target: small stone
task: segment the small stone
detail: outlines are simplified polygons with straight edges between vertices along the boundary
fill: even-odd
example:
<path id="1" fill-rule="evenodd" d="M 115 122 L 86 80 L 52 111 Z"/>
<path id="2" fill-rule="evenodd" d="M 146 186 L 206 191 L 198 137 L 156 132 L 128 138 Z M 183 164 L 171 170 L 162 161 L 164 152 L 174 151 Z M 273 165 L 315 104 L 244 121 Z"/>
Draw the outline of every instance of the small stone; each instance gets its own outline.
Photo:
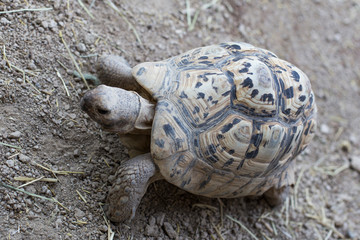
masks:
<path id="1" fill-rule="evenodd" d="M 8 160 L 7 159 L 6 164 L 9 168 L 13 168 L 15 166 L 15 162 L 12 160 Z"/>
<path id="2" fill-rule="evenodd" d="M 348 229 L 347 231 L 346 229 L 345 237 L 351 239 L 355 239 L 358 237 L 356 235 L 352 230 Z"/>
<path id="3" fill-rule="evenodd" d="M 42 21 L 41 24 L 42 27 L 46 29 L 46 27 L 47 29 L 49 25 L 47 21 Z"/>
<path id="4" fill-rule="evenodd" d="M 36 190 L 34 186 L 30 185 L 28 186 L 26 186 L 25 189 L 26 191 L 32 193 L 36 193 Z"/>
<path id="5" fill-rule="evenodd" d="M 156 218 L 157 224 L 160 226 L 162 226 L 164 222 L 165 214 L 166 213 L 159 213 L 159 214 Z"/>
<path id="6" fill-rule="evenodd" d="M 320 129 L 321 132 L 325 134 L 329 134 L 331 131 L 329 126 L 325 124 L 321 124 Z"/>
<path id="7" fill-rule="evenodd" d="M 177 237 L 177 233 L 176 232 L 173 228 L 171 224 L 168 222 L 164 222 L 163 226 L 164 226 L 165 231 L 170 238 L 175 239 Z"/>
<path id="8" fill-rule="evenodd" d="M 3 16 L 0 20 L 0 23 L 6 25 L 11 23 L 9 20 L 4 17 Z"/>
<path id="9" fill-rule="evenodd" d="M 29 163 L 30 161 L 30 157 L 27 156 L 23 154 L 19 154 L 18 157 L 19 160 L 23 163 Z"/>
<path id="10" fill-rule="evenodd" d="M 51 20 L 48 25 L 49 28 L 53 28 L 52 29 L 57 27 L 57 23 L 53 20 Z"/>
<path id="11" fill-rule="evenodd" d="M 84 217 L 85 215 L 85 213 L 81 210 L 77 208 L 75 210 L 75 214 L 74 214 L 77 219 L 80 219 Z"/>
<path id="12" fill-rule="evenodd" d="M 144 234 L 148 236 L 154 237 L 158 237 L 159 233 L 158 228 L 155 224 L 154 226 L 147 225 L 145 228 Z"/>
<path id="13" fill-rule="evenodd" d="M 343 140 L 342 142 L 341 140 L 340 146 L 341 150 L 347 153 L 349 153 L 351 150 L 351 143 L 347 140 Z"/>
<path id="14" fill-rule="evenodd" d="M 149 224 L 150 226 L 154 226 L 156 221 L 155 217 L 151 216 L 149 220 Z"/>
<path id="15" fill-rule="evenodd" d="M 351 168 L 359 172 L 360 174 L 360 156 L 352 156 L 351 159 Z"/>
<path id="16" fill-rule="evenodd" d="M 79 157 L 80 155 L 80 150 L 79 149 L 75 149 L 73 154 L 75 158 L 76 157 Z"/>
<path id="17" fill-rule="evenodd" d="M 85 44 L 81 43 L 80 43 L 76 45 L 76 49 L 80 52 L 86 52 L 86 48 Z"/>
<path id="18" fill-rule="evenodd" d="M 21 132 L 20 131 L 17 131 L 10 133 L 9 136 L 10 139 L 19 139 L 21 136 Z"/>
<path id="19" fill-rule="evenodd" d="M 105 225 L 103 225 L 99 227 L 99 230 L 102 232 L 107 232 L 108 231 L 108 227 Z"/>

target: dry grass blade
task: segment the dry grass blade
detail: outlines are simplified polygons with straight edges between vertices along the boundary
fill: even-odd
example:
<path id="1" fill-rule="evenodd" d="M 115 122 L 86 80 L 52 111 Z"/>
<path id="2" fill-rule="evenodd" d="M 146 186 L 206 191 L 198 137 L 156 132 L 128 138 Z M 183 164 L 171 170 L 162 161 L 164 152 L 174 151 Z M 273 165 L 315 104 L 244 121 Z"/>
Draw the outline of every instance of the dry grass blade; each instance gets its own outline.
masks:
<path id="1" fill-rule="evenodd" d="M 77 193 L 82 200 L 86 203 L 88 202 L 86 200 L 78 190 L 76 190 Z"/>
<path id="2" fill-rule="evenodd" d="M 22 188 L 23 187 L 31 184 L 35 182 L 39 181 L 44 178 L 43 175 L 42 177 L 35 179 L 24 184 L 19 186 L 18 188 Z"/>
<path id="3" fill-rule="evenodd" d="M 63 31 L 59 31 L 59 35 L 69 55 L 71 59 L 77 70 L 81 76 L 82 79 L 84 83 L 88 90 L 89 88 L 90 90 L 90 88 L 86 80 L 83 75 L 79 66 L 78 65 L 67 44 L 63 37 L 62 32 Z"/>
<path id="4" fill-rule="evenodd" d="M 346 237 L 341 233 L 333 226 L 327 222 L 323 221 L 324 220 L 318 217 L 319 216 L 314 216 L 309 214 L 305 214 L 305 216 L 309 218 L 314 220 L 323 226 L 331 230 L 337 235 L 341 238 L 343 239 Z"/>
<path id="5" fill-rule="evenodd" d="M 220 200 L 222 199 L 218 198 L 217 199 L 220 205 L 220 211 L 221 225 L 221 229 L 223 226 L 223 209 L 224 203 Z"/>
<path id="6" fill-rule="evenodd" d="M 109 0 L 106 0 L 106 3 L 114 10 L 119 14 L 132 30 L 136 38 L 140 44 L 140 45 L 144 45 L 143 44 L 136 30 L 133 25 L 132 25 L 126 17 L 120 10 L 120 9 L 115 6 L 117 5 L 113 5 L 115 4 Z"/>
<path id="7" fill-rule="evenodd" d="M 235 219 L 228 215 L 225 216 L 231 220 L 236 223 L 248 233 L 255 239 L 258 240 L 258 239 L 255 235 L 254 233 L 253 233 L 245 226 L 238 220 Z"/>
<path id="8" fill-rule="evenodd" d="M 30 182 L 34 180 L 37 180 L 37 179 L 29 177 L 25 177 L 22 176 L 18 177 L 14 177 L 14 180 L 19 181 Z M 54 178 L 39 178 L 38 177 L 38 181 L 48 182 L 53 183 L 58 182 L 58 179 Z"/>
<path id="9" fill-rule="evenodd" d="M 57 69 L 55 69 L 58 77 L 59 77 L 62 82 L 66 92 L 67 96 L 70 97 L 70 95 L 67 87 L 64 80 L 63 79 L 60 73 Z"/>
<path id="10" fill-rule="evenodd" d="M 23 149 L 21 147 L 9 144 L 1 142 L 0 141 L 0 145 L 1 145 L 13 148 L 18 149 Z"/>
<path id="11" fill-rule="evenodd" d="M 201 204 L 199 203 L 197 204 L 193 204 L 192 207 L 206 208 L 212 210 L 212 211 L 216 211 L 219 210 L 215 207 L 210 205 L 205 204 Z"/>
<path id="12" fill-rule="evenodd" d="M 298 200 L 297 202 L 298 196 L 297 198 L 298 194 L 298 188 L 302 177 L 305 171 L 306 170 L 308 169 L 303 168 L 300 172 L 297 180 L 294 187 L 294 191 L 295 201 L 294 199 L 295 204 L 295 208 L 299 207 L 298 206 Z"/>
<path id="13" fill-rule="evenodd" d="M 33 11 L 31 12 L 42 11 L 46 11 L 53 10 L 53 8 L 35 8 L 33 9 L 20 9 L 5 11 L 0 11 L 0 14 L 6 14 L 13 13 L 22 12 L 26 12 Z"/>
<path id="14" fill-rule="evenodd" d="M 84 4 L 81 0 L 78 0 L 78 2 L 80 5 L 85 11 L 92 19 L 95 19 L 93 15 L 92 14 Z"/>
<path id="15" fill-rule="evenodd" d="M 36 166 L 38 166 L 43 169 L 48 171 L 54 174 L 66 175 L 71 174 L 84 174 L 84 172 L 68 171 L 63 171 L 53 170 L 41 165 L 42 164 L 39 164 L 35 162 L 34 162 Z"/>
<path id="16" fill-rule="evenodd" d="M 215 226 L 213 222 L 211 222 L 211 223 L 215 230 L 217 234 L 221 240 L 225 240 L 224 239 L 219 229 Z"/>
<path id="17" fill-rule="evenodd" d="M 34 197 L 39 198 L 53 202 L 57 202 L 57 200 L 52 198 L 49 198 L 39 195 L 29 192 L 26 191 L 22 189 L 20 189 L 16 187 L 14 187 L 10 185 L 8 185 L 0 181 L 0 186 L 11 189 L 17 191 L 21 192 Z"/>

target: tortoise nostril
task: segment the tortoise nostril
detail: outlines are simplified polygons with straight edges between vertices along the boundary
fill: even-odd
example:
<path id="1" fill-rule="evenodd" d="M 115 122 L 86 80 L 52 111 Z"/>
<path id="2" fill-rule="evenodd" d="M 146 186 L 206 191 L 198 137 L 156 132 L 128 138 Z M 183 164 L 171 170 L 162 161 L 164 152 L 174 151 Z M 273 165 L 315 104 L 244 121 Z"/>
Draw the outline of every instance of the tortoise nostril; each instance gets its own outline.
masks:
<path id="1" fill-rule="evenodd" d="M 99 114 L 104 115 L 105 115 L 110 113 L 110 110 L 102 109 L 103 108 L 98 108 L 97 110 Z"/>

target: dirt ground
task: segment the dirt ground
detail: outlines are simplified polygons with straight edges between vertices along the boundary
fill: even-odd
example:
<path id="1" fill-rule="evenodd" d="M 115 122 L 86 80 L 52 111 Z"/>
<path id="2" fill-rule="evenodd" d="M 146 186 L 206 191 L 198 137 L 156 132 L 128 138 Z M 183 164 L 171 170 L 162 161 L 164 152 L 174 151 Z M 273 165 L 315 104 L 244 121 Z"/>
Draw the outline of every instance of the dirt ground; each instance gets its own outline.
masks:
<path id="1" fill-rule="evenodd" d="M 360 238 L 360 96 L 360 0 L 337 1 L 302 0 L 298 1 L 274 0 L 221 0 L 182 1 L 170 0 L 134 0 L 114 1 L 116 10 L 107 1 L 83 0 L 0 0 L 0 215 L 0 239 L 113 239 L 215 239 L 323 239 Z M 83 80 L 74 74 L 74 60 L 83 73 L 95 73 L 94 66 L 98 57 L 105 53 L 122 55 L 133 65 L 145 61 L 161 60 L 193 48 L 227 41 L 242 41 L 271 50 L 280 57 L 293 63 L 306 72 L 312 83 L 318 107 L 318 129 L 316 137 L 304 153 L 297 158 L 297 182 L 283 206 L 272 210 L 262 198 L 210 199 L 189 194 L 162 180 L 150 186 L 132 222 L 115 226 L 106 222 L 101 208 L 117 166 L 129 158 L 115 134 L 103 132 L 78 108 L 81 97 L 88 89 Z M 40 180 L 24 186 L 23 177 Z M 95 84 L 89 80 L 90 89 Z M 31 193 L 44 198 L 35 197 Z"/>

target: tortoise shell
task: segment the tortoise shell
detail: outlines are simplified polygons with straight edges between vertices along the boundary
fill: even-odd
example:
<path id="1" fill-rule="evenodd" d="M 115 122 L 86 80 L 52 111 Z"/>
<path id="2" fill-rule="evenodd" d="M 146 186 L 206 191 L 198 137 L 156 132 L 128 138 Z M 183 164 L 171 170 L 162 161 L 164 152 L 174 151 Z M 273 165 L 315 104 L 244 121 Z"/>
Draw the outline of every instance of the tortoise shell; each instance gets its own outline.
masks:
<path id="1" fill-rule="evenodd" d="M 189 192 L 210 197 L 235 197 L 262 194 L 271 187 L 279 188 L 294 182 L 293 160 L 307 145 L 314 135 L 316 107 L 309 79 L 301 70 L 270 52 L 245 43 L 225 43 L 194 49 L 164 61 L 142 63 L 133 68 L 133 75 L 141 86 L 147 90 L 157 102 L 151 137 L 151 154 L 161 173 L 167 181 Z"/>

